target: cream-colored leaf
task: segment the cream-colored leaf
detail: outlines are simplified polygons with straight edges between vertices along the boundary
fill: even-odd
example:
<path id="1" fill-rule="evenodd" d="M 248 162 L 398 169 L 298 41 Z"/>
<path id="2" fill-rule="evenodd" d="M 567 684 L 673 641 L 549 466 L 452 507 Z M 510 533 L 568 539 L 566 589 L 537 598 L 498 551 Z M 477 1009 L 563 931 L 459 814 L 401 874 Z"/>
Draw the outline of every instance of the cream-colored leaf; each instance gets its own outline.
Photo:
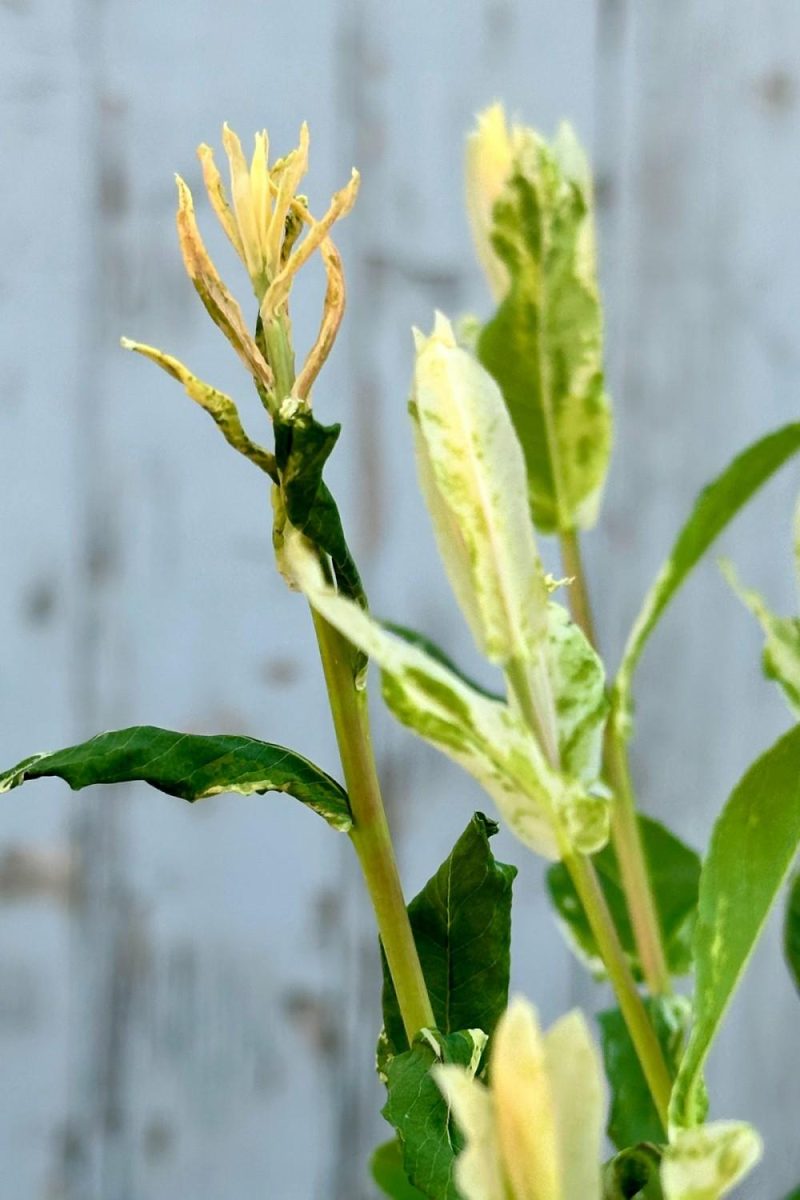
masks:
<path id="1" fill-rule="evenodd" d="M 270 369 L 249 331 L 240 307 L 223 283 L 206 249 L 197 225 L 191 192 L 180 176 L 176 177 L 179 196 L 177 223 L 181 251 L 187 272 L 211 317 L 223 332 L 254 379 L 269 392 L 273 386 L 273 377 Z"/>
<path id="2" fill-rule="evenodd" d="M 759 622 L 765 637 L 762 663 L 765 676 L 778 683 L 794 716 L 800 719 L 800 619 L 793 617 L 780 617 L 773 613 L 759 593 L 742 585 L 732 564 L 726 560 L 721 560 L 720 566 L 732 589 Z"/>
<path id="3" fill-rule="evenodd" d="M 230 164 L 231 194 L 247 270 L 252 280 L 263 277 L 265 265 L 261 248 L 261 239 L 256 211 L 254 207 L 250 171 L 238 136 L 226 123 L 223 128 L 223 144 Z"/>
<path id="4" fill-rule="evenodd" d="M 680 1131 L 665 1150 L 661 1166 L 661 1180 L 665 1200 L 718 1200 L 729 1192 L 751 1169 L 760 1159 L 762 1152 L 761 1138 L 752 1127 L 742 1122 L 730 1121 L 718 1121 L 691 1129 Z"/>
<path id="5" fill-rule="evenodd" d="M 555 1109 L 562 1182 L 562 1200 L 599 1200 L 601 1193 L 600 1167 L 606 1097 L 602 1062 L 583 1015 L 574 1009 L 550 1027 L 544 1037 L 546 1065 Z"/>
<path id="6" fill-rule="evenodd" d="M 500 1158 L 514 1200 L 564 1200 L 562 1168 L 560 1163 L 556 1102 L 548 1068 L 545 1045 L 534 1008 L 526 1001 L 517 998 L 512 1000 L 497 1026 L 493 1040 L 490 1065 L 490 1080 Z"/>
<path id="7" fill-rule="evenodd" d="M 496 102 L 477 116 L 477 128 L 467 137 L 465 167 L 466 199 L 468 217 L 478 258 L 486 274 L 489 285 L 495 300 L 500 301 L 508 289 L 510 278 L 508 270 L 496 253 L 492 244 L 493 209 L 513 171 L 514 158 L 524 134 L 520 127 L 514 126 L 509 131 L 503 106 Z"/>
<path id="8" fill-rule="evenodd" d="M 456 1162 L 454 1175 L 456 1184 L 464 1200 L 508 1200 L 500 1162 L 495 1128 L 493 1099 L 487 1088 L 462 1067 L 449 1064 L 433 1066 L 431 1073 L 450 1108 L 453 1117 L 465 1140 L 465 1145 Z"/>
<path id="9" fill-rule="evenodd" d="M 325 238 L 320 245 L 320 252 L 325 268 L 327 280 L 322 319 L 315 343 L 309 352 L 302 368 L 297 376 L 293 390 L 294 394 L 303 399 L 308 399 L 312 386 L 329 355 L 334 344 L 344 315 L 346 299 L 344 272 L 339 252 L 330 238 Z"/>
<path id="10" fill-rule="evenodd" d="M 492 661 L 504 666 L 512 660 L 531 661 L 547 632 L 547 590 L 526 502 L 526 475 L 522 451 L 499 389 L 488 373 L 465 351 L 457 346 L 450 323 L 439 313 L 431 337 L 418 337 L 412 403 L 422 486 L 430 502 L 433 487 L 438 494 L 430 507 L 435 533 L 453 589 L 482 651 Z"/>
<path id="11" fill-rule="evenodd" d="M 221 175 L 215 161 L 212 148 L 206 144 L 201 144 L 198 148 L 197 152 L 201 165 L 206 190 L 211 204 L 223 229 L 242 261 L 246 265 L 244 251 L 236 222 Z"/>

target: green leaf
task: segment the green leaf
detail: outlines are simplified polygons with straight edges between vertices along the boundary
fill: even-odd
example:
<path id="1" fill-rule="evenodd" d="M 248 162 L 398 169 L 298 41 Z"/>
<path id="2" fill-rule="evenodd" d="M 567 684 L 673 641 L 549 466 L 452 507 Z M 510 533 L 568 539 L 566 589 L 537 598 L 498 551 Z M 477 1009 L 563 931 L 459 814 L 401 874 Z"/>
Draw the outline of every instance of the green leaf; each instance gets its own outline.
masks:
<path id="1" fill-rule="evenodd" d="M 604 1165 L 603 1173 L 603 1200 L 663 1200 L 660 1179 L 661 1148 L 651 1144 L 641 1144 L 625 1149 Z"/>
<path id="2" fill-rule="evenodd" d="M 428 656 L 455 676 L 472 690 L 498 703 L 505 703 L 504 695 L 486 688 L 466 674 L 442 648 L 426 635 L 402 625 L 388 621 L 381 621 L 382 627 L 411 645 L 419 648 Z"/>
<path id="3" fill-rule="evenodd" d="M 366 598 L 357 568 L 347 545 L 339 512 L 333 496 L 322 478 L 323 469 L 339 437 L 340 425 L 323 426 L 309 413 L 301 412 L 288 419 L 275 417 L 275 454 L 286 515 L 294 528 L 302 533 L 331 560 L 339 589 L 347 596 L 366 607 Z"/>
<path id="4" fill-rule="evenodd" d="M 640 1142 L 660 1142 L 663 1138 L 664 1132 L 621 1011 L 616 1008 L 598 1014 L 606 1073 L 611 1089 L 607 1133 L 619 1151 Z M 683 1047 L 691 1013 L 690 1006 L 683 997 L 648 998 L 645 1003 L 669 1069 L 675 1073 Z"/>
<path id="5" fill-rule="evenodd" d="M 191 802 L 221 793 L 260 794 L 272 791 L 288 793 L 322 816 L 333 828 L 347 833 L 353 824 L 347 794 L 336 781 L 304 757 L 281 746 L 238 735 L 200 735 L 179 733 L 150 726 L 138 726 L 100 734 L 84 743 L 54 752 L 33 755 L 0 775 L 0 793 L 16 788 L 26 781 L 49 776 L 61 777 L 74 791 L 91 785 L 143 781 L 163 792 Z"/>
<path id="6" fill-rule="evenodd" d="M 424 1195 L 409 1182 L 402 1161 L 402 1149 L 397 1139 L 392 1139 L 377 1148 L 373 1154 L 370 1163 L 370 1170 L 373 1180 L 390 1200 L 424 1200 Z"/>
<path id="7" fill-rule="evenodd" d="M 441 867 L 409 905 L 409 915 L 438 1030 L 446 1034 L 468 1028 L 479 1028 L 491 1035 L 508 1001 L 512 887 L 517 868 L 495 861 L 489 842 L 499 827 L 481 813 L 476 813 Z M 407 1045 L 402 1019 L 390 975 L 384 961 L 383 1011 L 385 1036 L 379 1048 L 379 1055 L 394 1054 Z"/>
<path id="8" fill-rule="evenodd" d="M 669 1115 L 673 1126 L 695 1126 L 699 1110 L 699 1081 L 706 1057 L 800 843 L 800 725 L 788 733 L 751 766 L 732 793 L 713 831 L 709 851 L 701 872 L 697 924 L 694 942 L 696 973 L 694 1008 L 696 1020 L 674 1087 Z"/>
<path id="9" fill-rule="evenodd" d="M 638 819 L 657 909 L 668 966 L 672 975 L 684 975 L 692 968 L 691 945 L 696 912 L 700 869 L 700 857 L 657 821 L 640 814 Z M 549 868 L 547 879 L 549 894 L 567 935 L 578 956 L 586 961 L 599 978 L 604 974 L 602 959 L 583 908 L 568 873 L 561 863 Z M 643 976 L 623 890 L 619 865 L 613 848 L 610 844 L 592 858 L 624 949 L 636 977 L 641 980 Z"/>
<path id="10" fill-rule="evenodd" d="M 723 561 L 720 565 L 727 580 L 737 595 L 757 619 L 765 635 L 762 663 L 764 675 L 779 685 L 795 718 L 800 718 L 800 620 L 792 617 L 782 618 L 775 615 L 766 604 L 762 596 L 756 591 L 745 587 L 740 583 L 732 565 Z"/>
<path id="11" fill-rule="evenodd" d="M 615 684 L 613 701 L 616 720 L 622 733 L 630 733 L 632 704 L 631 697 L 632 677 L 649 636 L 674 595 L 702 556 L 733 518 L 764 483 L 791 457 L 800 449 L 800 423 L 792 423 L 766 436 L 741 453 L 724 471 L 701 492 L 666 561 L 647 594 L 629 635 Z"/>
<path id="12" fill-rule="evenodd" d="M 797 988 L 800 993 L 800 871 L 793 879 L 790 889 L 786 912 L 784 928 L 784 949 L 786 958 L 792 977 Z"/>
<path id="13" fill-rule="evenodd" d="M 463 1140 L 449 1113 L 447 1104 L 429 1072 L 435 1063 L 454 1063 L 477 1071 L 486 1040 L 481 1031 L 471 1030 L 447 1035 L 425 1030 L 416 1038 L 411 1049 L 390 1059 L 387 1068 L 388 1099 L 382 1111 L 385 1118 L 396 1130 L 402 1147 L 403 1165 L 409 1180 L 429 1200 L 461 1200 L 452 1179 L 455 1160 L 463 1145 Z"/>
<path id="14" fill-rule="evenodd" d="M 611 437 L 611 416 L 602 374 L 602 313 L 597 284 L 594 225 L 591 190 L 583 171 L 573 172 L 559 146 L 551 148 L 531 131 L 520 151 L 513 173 L 493 211 L 492 245 L 509 272 L 510 286 L 494 318 L 485 325 L 478 342 L 479 359 L 499 383 L 525 454 L 531 510 L 536 526 L 545 533 L 593 525 L 608 465 Z"/>

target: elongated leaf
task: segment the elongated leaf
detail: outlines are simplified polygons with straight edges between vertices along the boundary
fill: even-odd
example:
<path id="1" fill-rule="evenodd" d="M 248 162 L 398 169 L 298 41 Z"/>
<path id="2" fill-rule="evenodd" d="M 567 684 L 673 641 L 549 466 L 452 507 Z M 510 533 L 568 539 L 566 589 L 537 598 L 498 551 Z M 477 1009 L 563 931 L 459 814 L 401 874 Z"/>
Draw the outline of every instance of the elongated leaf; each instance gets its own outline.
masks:
<path id="1" fill-rule="evenodd" d="M 421 488 L 432 518 L 439 551 L 458 602 L 482 653 L 499 665 L 531 659 L 546 635 L 547 588 L 525 499 L 526 475 L 522 451 L 496 382 L 472 356 L 457 345 L 450 323 L 438 313 L 434 332 L 428 339 L 418 335 L 411 414 L 414 427 L 416 456 Z"/>
<path id="2" fill-rule="evenodd" d="M 279 416 L 275 418 L 275 457 L 280 476 L 282 496 L 286 514 L 293 527 L 298 530 L 331 559 L 339 588 L 345 594 L 361 604 L 366 604 L 364 590 L 354 561 L 347 545 L 340 516 L 334 498 L 322 478 L 323 469 L 338 439 L 340 425 L 323 426 L 310 413 L 304 412 L 287 419 Z"/>
<path id="3" fill-rule="evenodd" d="M 662 825 L 651 818 L 640 814 L 639 823 L 660 923 L 667 962 L 671 974 L 679 976 L 691 970 L 693 937 L 701 865 L 699 856 Z M 560 863 L 549 868 L 547 880 L 550 897 L 573 948 L 599 978 L 603 973 L 603 963 L 587 918 L 568 873 Z M 619 866 L 613 848 L 609 843 L 593 860 L 624 949 L 636 977 L 643 978 L 634 936 L 626 905 Z"/>
<path id="4" fill-rule="evenodd" d="M 478 342 L 478 355 L 501 389 L 525 454 L 531 512 L 538 528 L 548 532 L 587 527 L 594 522 L 608 464 L 612 421 L 602 375 L 602 314 L 597 285 L 595 243 L 591 191 L 584 168 L 576 169 L 575 139 L 565 130 L 557 147 L 551 148 L 531 130 L 517 150 L 515 169 L 494 211 L 492 245 L 510 275 L 510 286 L 494 318 L 484 328 Z"/>
<path id="5" fill-rule="evenodd" d="M 652 1097 L 621 1011 L 615 1008 L 598 1014 L 606 1073 L 611 1089 L 611 1101 L 608 1118 L 607 1132 L 616 1147 L 621 1150 L 641 1142 L 663 1142 L 665 1133 L 653 1103 Z M 674 1072 L 683 1049 L 690 1016 L 690 1007 L 683 997 L 659 997 L 645 1002 L 668 1066 Z"/>
<path id="6" fill-rule="evenodd" d="M 628 735 L 631 725 L 631 690 L 633 674 L 649 636 L 672 598 L 691 571 L 718 536 L 761 486 L 791 457 L 800 449 L 800 423 L 792 423 L 766 436 L 741 453 L 724 471 L 701 492 L 667 559 L 646 596 L 627 641 L 614 690 L 615 717 L 622 732 Z"/>
<path id="7" fill-rule="evenodd" d="M 800 993 L 800 872 L 793 879 L 788 898 L 784 928 L 784 947 L 786 959 L 793 979 Z"/>
<path id="8" fill-rule="evenodd" d="M 446 1101 L 429 1073 L 435 1063 L 454 1063 L 477 1071 L 487 1038 L 479 1031 L 465 1031 L 447 1035 L 424 1030 L 409 1050 L 391 1059 L 388 1065 L 387 1080 L 388 1098 L 383 1110 L 384 1117 L 396 1130 L 402 1149 L 403 1165 L 409 1180 L 429 1200 L 461 1200 L 452 1179 L 455 1159 L 463 1144 L 463 1139 L 451 1118 Z"/>
<path id="9" fill-rule="evenodd" d="M 392 1200 L 424 1200 L 424 1195 L 410 1183 L 403 1166 L 401 1145 L 396 1138 L 382 1144 L 376 1149 L 370 1161 L 370 1170 L 373 1179 L 384 1194 Z"/>
<path id="10" fill-rule="evenodd" d="M 445 1034 L 468 1028 L 479 1028 L 490 1035 L 508 1002 L 512 886 L 517 868 L 496 862 L 488 842 L 499 827 L 481 813 L 476 813 L 444 863 L 409 905 L 409 915 L 438 1030 Z M 392 980 L 384 961 L 383 1011 L 385 1039 L 380 1052 L 393 1054 L 406 1046 L 403 1024 Z"/>
<path id="11" fill-rule="evenodd" d="M 179 733 L 150 726 L 138 726 L 97 735 L 88 741 L 56 752 L 33 755 L 0 775 L 0 792 L 6 792 L 30 780 L 50 776 L 62 778 L 74 791 L 91 785 L 143 781 L 163 792 L 191 802 L 221 793 L 258 794 L 275 791 L 292 795 L 320 815 L 336 829 L 347 833 L 353 823 L 347 795 L 337 782 L 304 757 L 281 746 L 238 735 L 200 735 Z"/>
<path id="12" fill-rule="evenodd" d="M 746 772 L 730 797 L 714 829 L 707 858 L 701 871 L 697 925 L 694 943 L 696 974 L 694 1009 L 697 1019 L 677 1077 L 670 1108 L 670 1121 L 677 1127 L 697 1124 L 699 1108 L 699 1080 L 706 1057 L 800 843 L 800 725 L 784 736 Z"/>
<path id="13" fill-rule="evenodd" d="M 605 1165 L 603 1175 L 603 1200 L 663 1200 L 660 1178 L 661 1148 L 652 1144 L 641 1144 L 625 1149 Z"/>
<path id="14" fill-rule="evenodd" d="M 695 1128 L 679 1131 L 665 1148 L 661 1166 L 661 1177 L 664 1200 L 719 1200 L 735 1187 L 760 1159 L 762 1151 L 761 1141 L 755 1130 L 745 1123 L 734 1121 L 718 1121 Z"/>
<path id="15" fill-rule="evenodd" d="M 353 602 L 335 592 L 323 579 L 318 564 L 299 537 L 287 540 L 284 559 L 293 573 L 295 585 L 305 593 L 313 607 L 352 643 L 382 667 L 383 698 L 397 719 L 433 744 L 477 778 L 493 798 L 512 832 L 524 843 L 546 857 L 558 858 L 560 851 L 552 814 L 558 813 L 574 846 L 589 853 L 605 843 L 608 833 L 608 805 L 605 798 L 588 793 L 581 784 L 550 769 L 537 742 L 508 705 L 487 699 L 417 646 L 393 635 Z"/>
<path id="16" fill-rule="evenodd" d="M 762 663 L 764 676 L 778 683 L 794 716 L 800 719 L 800 620 L 793 617 L 778 617 L 769 608 L 762 597 L 757 591 L 744 587 L 739 581 L 734 569 L 730 563 L 724 562 L 720 566 L 732 588 L 758 621 L 765 635 Z"/>

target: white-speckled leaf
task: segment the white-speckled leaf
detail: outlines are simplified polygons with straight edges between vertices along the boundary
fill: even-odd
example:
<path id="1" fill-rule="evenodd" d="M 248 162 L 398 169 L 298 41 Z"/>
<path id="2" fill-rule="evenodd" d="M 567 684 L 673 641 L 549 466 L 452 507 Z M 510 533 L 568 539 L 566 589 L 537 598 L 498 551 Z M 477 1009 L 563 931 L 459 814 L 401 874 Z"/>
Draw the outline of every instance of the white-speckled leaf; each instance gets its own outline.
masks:
<path id="1" fill-rule="evenodd" d="M 517 136 L 513 167 L 505 188 L 493 211 L 493 247 L 510 277 L 510 285 L 494 317 L 485 325 L 478 343 L 478 356 L 499 384 L 525 453 L 531 511 L 538 528 L 544 531 L 567 531 L 594 524 L 607 470 L 611 443 L 611 412 L 604 384 L 602 353 L 602 311 L 598 289 L 592 196 L 587 162 L 570 127 L 563 125 L 551 147 L 533 129 Z"/>
<path id="2" fill-rule="evenodd" d="M 755 1130 L 746 1123 L 734 1121 L 718 1121 L 689 1130 L 679 1132 L 664 1151 L 660 1171 L 664 1200 L 720 1200 L 742 1179 L 760 1159 L 762 1152 L 761 1139 Z"/>
<path id="3" fill-rule="evenodd" d="M 318 563 L 298 538 L 285 538 L 284 560 L 313 607 L 382 669 L 383 698 L 397 719 L 441 750 L 474 776 L 493 798 L 507 826 L 526 845 L 550 860 L 560 857 L 554 816 L 574 848 L 589 853 L 605 844 L 608 834 L 608 807 L 606 801 L 588 794 L 579 783 L 550 770 L 535 739 L 505 702 L 488 698 L 417 646 L 389 632 L 360 607 L 335 592 L 323 579 Z"/>
<path id="4" fill-rule="evenodd" d="M 742 586 L 730 562 L 721 562 L 721 566 L 728 582 L 741 600 L 757 619 L 765 635 L 762 663 L 764 675 L 779 684 L 794 716 L 800 719 L 800 619 L 789 617 L 779 617 L 770 610 L 759 592 Z"/>
<path id="5" fill-rule="evenodd" d="M 504 665 L 512 659 L 529 660 L 545 635 L 547 591 L 526 501 L 526 473 L 522 449 L 496 382 L 467 351 L 458 346 L 449 322 L 438 313 L 433 334 L 426 338 L 418 335 L 411 412 L 415 427 L 415 444 L 421 487 L 432 518 L 438 546 L 454 592 L 480 648 L 492 662 Z"/>

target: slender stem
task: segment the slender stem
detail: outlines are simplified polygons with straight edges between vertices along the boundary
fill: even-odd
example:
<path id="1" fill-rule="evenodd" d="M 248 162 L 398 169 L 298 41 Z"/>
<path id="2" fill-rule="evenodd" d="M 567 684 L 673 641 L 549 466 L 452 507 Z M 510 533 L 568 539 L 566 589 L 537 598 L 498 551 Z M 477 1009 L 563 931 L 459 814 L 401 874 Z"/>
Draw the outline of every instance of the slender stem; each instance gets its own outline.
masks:
<path id="1" fill-rule="evenodd" d="M 350 836 L 358 857 L 376 917 L 378 928 L 409 1042 L 422 1027 L 434 1027 L 435 1022 L 409 920 L 380 789 L 371 741 L 366 691 L 355 688 L 352 669 L 353 649 L 344 637 L 318 614 L 311 610 L 325 677 L 340 756 L 354 821 Z"/>
<path id="2" fill-rule="evenodd" d="M 553 821 L 560 846 L 561 858 L 573 881 L 615 993 L 659 1116 L 665 1131 L 672 1080 L 654 1029 L 636 985 L 594 866 L 590 858 L 574 852 L 557 816 L 554 812 Z M 507 677 L 523 718 L 534 733 L 542 740 L 540 731 L 545 727 L 547 735 L 543 745 L 550 764 L 557 771 L 560 766 L 558 749 L 548 751 L 547 746 L 554 743 L 555 710 L 537 711 L 536 697 L 523 664 L 515 661 L 508 666 Z"/>
<path id="3" fill-rule="evenodd" d="M 614 990 L 665 1133 L 667 1129 L 667 1114 L 672 1085 L 672 1080 L 653 1026 L 633 978 L 591 859 L 569 852 L 563 855 L 563 862 L 569 872 L 586 914 L 610 980 Z"/>
<path id="4" fill-rule="evenodd" d="M 664 951 L 660 923 L 653 893 L 636 811 L 625 746 L 616 734 L 611 719 L 607 725 L 604 747 L 604 765 L 607 778 L 615 798 L 612 822 L 612 843 L 619 863 L 623 889 L 645 981 L 652 995 L 666 995 L 672 992 L 671 978 Z M 598 644 L 594 628 L 587 584 L 577 531 L 569 531 L 560 535 L 564 571 L 572 580 L 569 591 L 571 611 L 574 619 L 594 647 Z"/>

